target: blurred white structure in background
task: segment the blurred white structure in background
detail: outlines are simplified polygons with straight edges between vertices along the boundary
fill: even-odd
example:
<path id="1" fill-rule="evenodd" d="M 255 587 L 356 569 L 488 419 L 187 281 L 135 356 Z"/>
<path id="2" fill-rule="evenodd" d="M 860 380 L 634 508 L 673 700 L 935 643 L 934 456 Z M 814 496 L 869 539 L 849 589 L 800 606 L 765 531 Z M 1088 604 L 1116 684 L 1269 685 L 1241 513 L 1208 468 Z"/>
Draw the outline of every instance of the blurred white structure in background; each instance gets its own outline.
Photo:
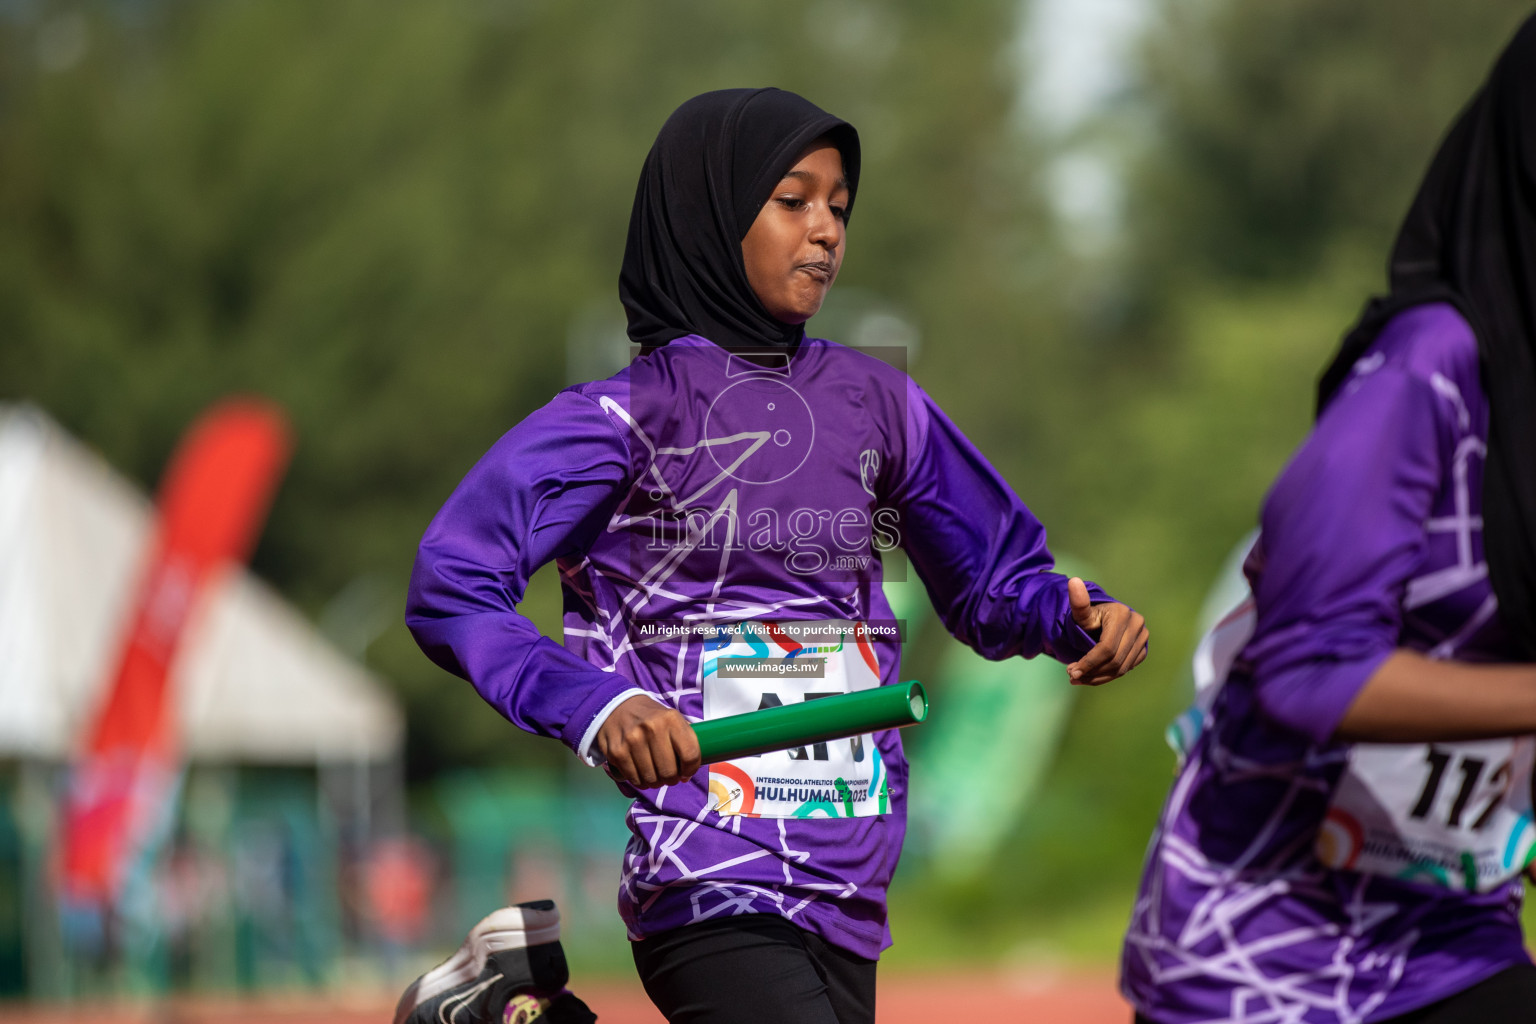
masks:
<path id="1" fill-rule="evenodd" d="M 150 499 L 34 407 L 0 405 L 0 998 L 102 996 L 111 991 L 161 991 L 184 985 L 221 988 L 318 983 L 336 976 L 345 957 L 368 947 L 369 933 L 350 893 L 350 866 L 404 825 L 402 710 L 379 678 L 337 648 L 291 606 L 243 567 L 232 567 L 208 587 L 194 610 L 169 677 L 180 712 L 186 784 L 152 856 L 134 868 L 116 915 L 127 972 L 104 966 L 102 934 L 61 915 L 52 891 L 52 854 L 62 782 L 102 699 L 125 636 L 155 517 Z"/>
<path id="2" fill-rule="evenodd" d="M 68 760 L 96 706 L 123 633 L 128 602 L 140 570 L 152 520 L 151 502 L 103 461 L 34 408 L 0 405 L 0 759 Z M 404 731 L 401 711 L 379 679 L 337 650 L 277 594 L 242 567 L 227 573 L 195 616 L 171 679 L 179 698 L 188 760 L 286 764 L 364 763 L 389 760 L 399 752 Z"/>

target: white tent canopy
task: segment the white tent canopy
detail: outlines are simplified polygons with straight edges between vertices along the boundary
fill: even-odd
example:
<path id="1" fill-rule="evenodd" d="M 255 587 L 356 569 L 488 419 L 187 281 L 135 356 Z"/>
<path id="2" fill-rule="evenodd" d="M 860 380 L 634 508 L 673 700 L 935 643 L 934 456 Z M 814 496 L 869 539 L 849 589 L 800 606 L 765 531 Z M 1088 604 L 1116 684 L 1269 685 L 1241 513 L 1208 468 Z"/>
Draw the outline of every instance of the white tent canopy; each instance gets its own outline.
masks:
<path id="1" fill-rule="evenodd" d="M 33 408 L 0 404 L 0 758 L 66 759 L 76 752 L 115 665 L 142 565 L 153 513 L 149 501 L 98 457 Z M 242 568 L 217 578 L 188 623 L 172 672 L 187 755 L 195 760 L 276 763 L 358 762 L 385 759 L 399 751 L 404 730 L 400 710 L 376 677 L 338 651 L 278 595 Z"/>

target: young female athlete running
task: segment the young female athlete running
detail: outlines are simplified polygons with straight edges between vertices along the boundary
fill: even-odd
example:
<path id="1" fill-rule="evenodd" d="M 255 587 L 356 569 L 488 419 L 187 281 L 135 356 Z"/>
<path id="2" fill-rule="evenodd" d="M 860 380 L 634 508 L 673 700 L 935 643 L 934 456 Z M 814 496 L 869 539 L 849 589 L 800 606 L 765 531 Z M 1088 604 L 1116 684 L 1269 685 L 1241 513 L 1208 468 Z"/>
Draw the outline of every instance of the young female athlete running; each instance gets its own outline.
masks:
<path id="1" fill-rule="evenodd" d="M 1536 1021 L 1536 975 L 1521 940 L 1521 871 L 1533 850 L 1530 789 L 1536 710 L 1536 305 L 1536 21 L 1526 22 L 1442 144 L 1401 230 L 1390 261 L 1391 294 L 1370 304 L 1321 381 L 1316 426 L 1276 481 L 1262 509 L 1261 535 L 1245 566 L 1257 611 L 1250 640 L 1241 649 L 1174 786 L 1154 840 L 1124 949 L 1122 985 L 1143 1021 L 1318 1024 Z"/>
<path id="2" fill-rule="evenodd" d="M 1052 655 L 1077 683 L 1101 684 L 1142 660 L 1148 635 L 1141 617 L 1091 585 L 1056 574 L 1040 523 L 930 399 L 904 374 L 872 356 L 803 335 L 841 267 L 860 171 L 858 136 L 852 127 L 788 91 L 761 89 L 711 92 L 683 104 L 664 125 L 640 173 L 619 287 L 638 357 L 615 377 L 567 389 L 504 436 L 466 477 L 425 533 L 411 584 L 408 621 L 420 645 L 438 664 L 465 677 L 518 728 L 561 739 L 586 760 L 603 759 L 634 801 L 618 901 L 645 989 L 671 1022 L 873 1022 L 876 957 L 890 943 L 885 898 L 903 838 L 908 771 L 895 730 L 702 768 L 691 722 L 899 681 L 900 642 L 881 588 L 881 552 L 901 545 L 954 634 L 989 657 Z M 543 637 L 514 609 L 535 569 L 555 558 L 565 593 L 565 646 Z"/>

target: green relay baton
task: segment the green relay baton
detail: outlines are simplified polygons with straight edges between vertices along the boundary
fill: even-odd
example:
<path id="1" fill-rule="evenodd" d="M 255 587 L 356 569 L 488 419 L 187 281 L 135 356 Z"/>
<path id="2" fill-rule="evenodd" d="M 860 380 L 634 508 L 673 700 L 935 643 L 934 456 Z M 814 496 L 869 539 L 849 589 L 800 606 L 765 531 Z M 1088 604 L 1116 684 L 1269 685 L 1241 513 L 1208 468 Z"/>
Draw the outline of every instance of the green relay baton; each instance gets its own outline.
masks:
<path id="1" fill-rule="evenodd" d="M 889 686 L 881 686 L 692 724 L 700 745 L 702 765 L 718 762 L 921 723 L 927 717 L 928 705 L 923 685 L 915 680 Z"/>

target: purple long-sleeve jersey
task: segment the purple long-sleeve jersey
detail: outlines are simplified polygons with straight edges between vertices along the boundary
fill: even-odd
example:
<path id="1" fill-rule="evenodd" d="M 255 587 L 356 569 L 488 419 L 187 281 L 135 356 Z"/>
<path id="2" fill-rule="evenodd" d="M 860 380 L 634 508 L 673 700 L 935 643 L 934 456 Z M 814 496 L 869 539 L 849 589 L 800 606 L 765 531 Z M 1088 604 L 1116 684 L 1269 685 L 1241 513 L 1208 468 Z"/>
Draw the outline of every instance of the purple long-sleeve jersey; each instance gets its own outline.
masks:
<path id="1" fill-rule="evenodd" d="M 637 690 L 700 721 L 722 647 L 709 630 L 726 625 L 824 621 L 868 626 L 848 648 L 850 678 L 866 670 L 868 685 L 897 683 L 901 650 L 881 588 L 881 551 L 903 547 L 951 633 L 990 658 L 1046 654 L 1068 662 L 1087 652 L 1093 640 L 1072 622 L 1065 577 L 1055 573 L 1042 526 L 958 429 L 904 373 L 869 355 L 809 338 L 792 355 L 752 360 L 691 336 L 644 355 L 612 378 L 567 389 L 504 436 L 468 474 L 426 531 L 411 582 L 406 619 L 423 650 L 441 666 L 471 680 L 485 699 L 521 729 L 559 739 L 585 756 L 606 713 Z M 890 943 L 885 897 L 903 841 L 908 776 L 899 735 L 893 730 L 873 734 L 873 752 L 855 742 L 852 755 L 868 772 L 867 814 L 836 817 L 850 791 L 781 817 L 726 813 L 702 771 L 688 784 L 634 793 L 619 898 L 620 911 L 633 938 L 723 915 L 776 913 L 859 955 L 872 958 Z M 556 559 L 565 596 L 564 647 L 543 636 L 515 609 L 535 568 Z M 766 778 L 759 806 L 805 795 L 783 779 Z M 788 775 L 798 757 L 824 756 L 821 750 L 781 754 Z M 762 645 L 763 628 L 744 642 Z"/>
<path id="2" fill-rule="evenodd" d="M 1263 507 L 1260 540 L 1245 567 L 1258 609 L 1254 634 L 1236 660 L 1207 725 L 1176 781 L 1151 844 L 1122 959 L 1122 990 L 1144 1015 L 1162 1024 L 1289 1022 L 1299 1024 L 1348 1024 L 1389 1019 L 1457 992 L 1526 958 L 1518 918 L 1522 890 L 1516 881 L 1477 895 L 1323 866 L 1313 847 L 1351 748 L 1330 738 L 1363 684 L 1394 649 L 1405 647 L 1439 658 L 1473 662 L 1521 660 L 1498 616 L 1482 553 L 1481 484 L 1488 418 L 1475 337 L 1454 308 L 1439 304 L 1413 308 L 1390 321 L 1277 480 Z"/>

